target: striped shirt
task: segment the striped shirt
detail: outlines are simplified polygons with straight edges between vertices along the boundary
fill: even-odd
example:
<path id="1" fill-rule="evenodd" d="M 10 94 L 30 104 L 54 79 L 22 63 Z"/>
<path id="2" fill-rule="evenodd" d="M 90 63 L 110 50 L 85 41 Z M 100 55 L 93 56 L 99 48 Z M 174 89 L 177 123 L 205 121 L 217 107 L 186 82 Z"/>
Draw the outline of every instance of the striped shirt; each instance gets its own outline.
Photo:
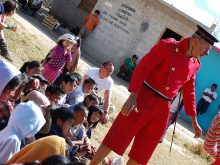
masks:
<path id="1" fill-rule="evenodd" d="M 204 148 L 213 158 L 218 159 L 220 158 L 220 111 L 215 117 L 213 120 L 211 125 L 206 135 L 205 141 L 204 144 Z"/>

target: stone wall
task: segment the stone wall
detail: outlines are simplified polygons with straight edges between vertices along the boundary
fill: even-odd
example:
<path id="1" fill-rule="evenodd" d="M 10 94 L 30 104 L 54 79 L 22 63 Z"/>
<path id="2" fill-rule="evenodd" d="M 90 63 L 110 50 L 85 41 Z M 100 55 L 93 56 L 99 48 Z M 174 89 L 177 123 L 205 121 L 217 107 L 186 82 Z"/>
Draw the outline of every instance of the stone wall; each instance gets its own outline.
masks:
<path id="1" fill-rule="evenodd" d="M 83 50 L 86 52 L 87 56 L 86 58 L 94 60 L 99 64 L 107 60 L 111 60 L 116 65 L 116 69 L 118 69 L 120 65 L 126 57 L 136 54 L 141 57 L 145 55 L 150 49 L 160 38 L 165 29 L 168 28 L 185 37 L 190 36 L 193 32 L 197 25 L 192 21 L 181 15 L 163 4 L 158 0 L 99 0 L 95 6 L 94 10 L 99 9 L 101 12 L 100 19 L 100 23 L 94 31 L 84 40 L 83 45 Z M 77 22 L 72 24 L 77 24 L 79 23 L 78 19 L 82 19 L 82 23 L 83 22 L 85 15 L 81 14 L 83 13 L 73 5 L 73 1 L 79 3 L 79 0 L 72 0 L 71 2 L 68 0 L 62 0 L 62 3 L 67 5 L 67 1 L 69 5 L 68 7 L 72 6 L 73 10 L 72 12 L 76 14 L 74 17 L 79 18 L 71 21 Z M 63 7 L 59 10 L 66 11 Z"/>

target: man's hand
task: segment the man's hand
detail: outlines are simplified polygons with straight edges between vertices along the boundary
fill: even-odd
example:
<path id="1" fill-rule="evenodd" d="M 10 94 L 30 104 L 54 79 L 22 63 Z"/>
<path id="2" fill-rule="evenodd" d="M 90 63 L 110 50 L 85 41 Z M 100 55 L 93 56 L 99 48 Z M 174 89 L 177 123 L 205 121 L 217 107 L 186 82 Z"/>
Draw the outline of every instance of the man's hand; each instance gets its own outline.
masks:
<path id="1" fill-rule="evenodd" d="M 103 124 L 107 124 L 109 119 L 109 117 L 107 113 L 105 113 L 102 115 L 101 122 Z"/>
<path id="2" fill-rule="evenodd" d="M 199 125 L 197 121 L 197 117 L 195 116 L 196 117 L 191 117 L 192 123 L 192 127 L 194 131 L 195 135 L 194 138 L 199 138 L 202 134 L 202 130 Z"/>
<path id="3" fill-rule="evenodd" d="M 137 108 L 136 101 L 137 96 L 136 93 L 131 92 L 130 96 L 128 98 L 122 107 L 121 111 L 122 115 L 127 116 L 129 116 L 133 109 L 135 112 L 138 112 Z"/>

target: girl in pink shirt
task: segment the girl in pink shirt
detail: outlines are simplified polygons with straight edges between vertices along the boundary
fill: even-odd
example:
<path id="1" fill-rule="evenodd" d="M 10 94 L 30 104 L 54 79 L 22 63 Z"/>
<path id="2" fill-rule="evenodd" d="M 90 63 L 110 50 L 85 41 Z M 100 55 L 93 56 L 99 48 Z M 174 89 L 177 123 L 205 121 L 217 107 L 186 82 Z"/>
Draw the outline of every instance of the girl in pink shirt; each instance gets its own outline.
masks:
<path id="1" fill-rule="evenodd" d="M 51 55 L 51 59 L 49 61 L 44 67 L 43 76 L 48 80 L 50 84 L 52 84 L 60 74 L 62 71 L 62 70 L 66 63 L 70 63 L 72 60 L 71 49 L 74 43 L 75 45 L 76 43 L 75 37 L 70 34 L 64 34 L 58 38 L 58 43 L 53 50 Z"/>

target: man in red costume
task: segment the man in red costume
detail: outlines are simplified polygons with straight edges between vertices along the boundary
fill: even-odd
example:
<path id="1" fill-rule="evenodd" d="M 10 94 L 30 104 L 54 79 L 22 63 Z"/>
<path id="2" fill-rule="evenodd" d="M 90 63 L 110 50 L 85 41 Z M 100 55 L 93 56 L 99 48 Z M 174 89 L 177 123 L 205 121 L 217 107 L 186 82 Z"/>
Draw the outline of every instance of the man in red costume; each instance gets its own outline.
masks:
<path id="1" fill-rule="evenodd" d="M 179 42 L 178 42 L 171 38 L 159 41 L 142 59 L 134 71 L 129 89 L 130 95 L 122 107 L 121 112 L 117 117 L 102 143 L 96 154 L 90 164 L 92 165 L 96 165 L 108 155 L 112 150 L 118 154 L 122 155 L 134 137 L 134 141 L 129 156 L 130 158 L 127 163 L 128 165 L 145 164 L 149 161 L 166 127 L 167 120 L 169 116 L 169 112 L 170 104 L 181 87 L 183 91 L 183 100 L 186 114 L 191 117 L 192 125 L 195 132 L 195 138 L 201 137 L 201 129 L 198 124 L 196 116 L 195 83 L 195 76 L 200 66 L 199 58 L 204 55 L 208 55 L 208 51 L 215 42 L 219 41 L 199 25 L 197 30 L 190 38 L 186 38 Z"/>

